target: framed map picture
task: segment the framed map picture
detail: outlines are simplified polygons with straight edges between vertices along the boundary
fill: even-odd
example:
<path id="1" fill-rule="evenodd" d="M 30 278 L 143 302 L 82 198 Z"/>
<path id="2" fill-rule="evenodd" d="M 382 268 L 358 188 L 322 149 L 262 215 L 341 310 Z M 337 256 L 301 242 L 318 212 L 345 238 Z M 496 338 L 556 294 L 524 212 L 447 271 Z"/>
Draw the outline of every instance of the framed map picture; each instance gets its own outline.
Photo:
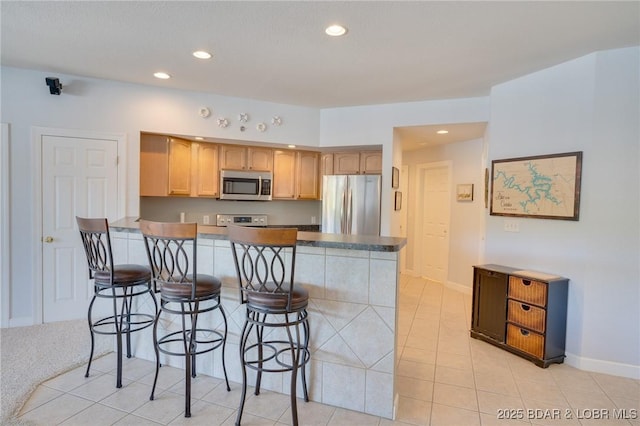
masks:
<path id="1" fill-rule="evenodd" d="M 548 219 L 579 220 L 580 191 L 582 160 L 582 152 L 567 153 L 526 157 L 498 160 L 492 160 L 491 187 L 491 202 L 490 215 L 542 218 Z"/>

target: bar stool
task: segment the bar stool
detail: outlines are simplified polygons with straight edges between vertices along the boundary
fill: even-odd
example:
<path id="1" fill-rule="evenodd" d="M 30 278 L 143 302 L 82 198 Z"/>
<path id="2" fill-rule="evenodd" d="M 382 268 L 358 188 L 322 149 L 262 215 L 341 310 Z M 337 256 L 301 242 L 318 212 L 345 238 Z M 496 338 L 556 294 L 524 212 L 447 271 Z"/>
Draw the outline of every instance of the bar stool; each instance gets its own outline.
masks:
<path id="1" fill-rule="evenodd" d="M 222 364 L 227 388 L 230 392 L 225 363 L 225 351 L 227 331 L 227 319 L 220 299 L 221 281 L 211 275 L 197 274 L 197 223 L 164 223 L 141 220 L 140 226 L 152 272 L 154 284 L 160 286 L 161 302 L 154 326 L 154 346 L 156 353 L 156 371 L 150 399 L 153 400 L 160 366 L 159 352 L 172 356 L 183 356 L 185 363 L 185 417 L 191 417 L 191 378 L 196 376 L 196 356 L 212 351 L 222 346 Z M 168 333 L 158 339 L 158 323 L 162 312 L 181 316 L 181 330 Z M 199 327 L 198 316 L 216 309 L 220 311 L 224 325 L 224 331 Z"/>
<path id="2" fill-rule="evenodd" d="M 246 304 L 246 317 L 240 340 L 240 354 L 242 367 L 243 387 L 241 399 L 235 425 L 240 425 L 246 396 L 247 384 L 247 368 L 257 371 L 255 395 L 259 395 L 262 372 L 291 372 L 290 392 L 292 419 L 293 425 L 298 425 L 296 390 L 297 372 L 300 368 L 305 402 L 309 401 L 306 381 L 305 366 L 310 361 L 309 342 L 309 328 L 307 308 L 309 296 L 305 288 L 294 286 L 294 275 L 297 237 L 297 228 L 258 228 L 235 226 L 228 226 L 227 229 L 235 264 L 239 286 L 241 303 Z M 286 332 L 286 340 L 276 333 L 268 334 L 265 341 L 265 327 L 279 329 Z M 250 336 L 255 327 L 255 341 L 249 342 Z"/>
<path id="3" fill-rule="evenodd" d="M 91 338 L 91 349 L 85 377 L 89 377 L 95 343 L 95 334 L 108 335 L 116 335 L 117 364 L 116 387 L 122 388 L 122 335 L 126 335 L 127 358 L 131 358 L 131 333 L 145 329 L 153 324 L 158 307 L 151 285 L 151 272 L 147 267 L 133 264 L 126 264 L 114 265 L 108 223 L 107 218 L 86 218 L 76 217 L 77 223 L 87 259 L 89 271 L 89 278 L 94 280 L 94 294 L 88 308 L 88 321 Z M 148 293 L 154 304 L 154 314 L 149 314 L 138 312 L 132 312 L 133 298 Z M 93 320 L 93 310 L 95 301 L 100 298 L 112 300 L 113 315 Z"/>

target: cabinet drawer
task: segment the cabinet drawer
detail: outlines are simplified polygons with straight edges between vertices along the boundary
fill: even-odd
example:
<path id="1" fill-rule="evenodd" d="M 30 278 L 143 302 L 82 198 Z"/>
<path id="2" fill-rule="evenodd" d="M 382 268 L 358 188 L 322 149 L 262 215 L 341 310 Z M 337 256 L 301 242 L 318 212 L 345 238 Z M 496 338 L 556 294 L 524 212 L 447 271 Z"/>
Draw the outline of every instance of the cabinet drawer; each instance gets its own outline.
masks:
<path id="1" fill-rule="evenodd" d="M 513 300 L 508 300 L 508 321 L 516 323 L 527 328 L 541 333 L 545 333 L 545 317 L 546 312 L 544 309 Z"/>
<path id="2" fill-rule="evenodd" d="M 507 324 L 507 337 L 506 341 L 509 346 L 516 348 L 532 355 L 538 358 L 542 358 L 544 346 L 544 336 L 532 331 L 511 324 Z"/>
<path id="3" fill-rule="evenodd" d="M 514 276 L 509 276 L 509 297 L 540 306 L 546 306 L 547 292 L 547 284 L 545 283 Z"/>

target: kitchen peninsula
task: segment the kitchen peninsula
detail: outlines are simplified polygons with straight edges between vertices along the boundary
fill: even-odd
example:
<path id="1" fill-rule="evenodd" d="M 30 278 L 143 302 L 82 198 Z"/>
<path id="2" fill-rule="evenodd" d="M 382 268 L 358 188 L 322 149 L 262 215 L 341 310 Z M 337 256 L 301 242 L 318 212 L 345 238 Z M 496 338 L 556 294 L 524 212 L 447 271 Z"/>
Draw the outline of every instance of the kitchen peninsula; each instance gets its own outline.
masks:
<path id="1" fill-rule="evenodd" d="M 298 232 L 298 244 L 296 256 L 296 282 L 309 290 L 311 361 L 307 367 L 310 400 L 388 418 L 393 418 L 395 393 L 394 384 L 394 372 L 396 361 L 397 313 L 399 274 L 399 253 L 406 243 L 405 238 L 328 234 L 309 232 Z M 230 380 L 238 385 L 242 382 L 238 351 L 239 336 L 244 320 L 244 307 L 240 305 L 234 263 L 225 227 L 199 226 L 198 245 L 198 270 L 217 276 L 223 282 L 222 303 L 228 317 L 228 333 L 225 359 Z M 125 218 L 110 224 L 115 260 L 119 263 L 148 263 L 142 239 L 136 218 Z M 199 373 L 222 378 L 221 351 L 215 351 L 212 355 L 198 363 Z M 153 360 L 154 355 L 150 336 L 143 334 L 135 337 L 135 357 Z M 263 375 L 263 387 L 276 392 L 288 393 L 288 379 L 282 374 Z M 208 313 L 199 320 L 220 327 L 222 322 L 218 313 Z M 177 329 L 175 325 L 161 321 L 159 327 L 173 331 Z M 176 358 L 160 359 L 163 364 L 178 365 Z M 141 306 L 142 310 L 153 310 L 152 306 Z"/>

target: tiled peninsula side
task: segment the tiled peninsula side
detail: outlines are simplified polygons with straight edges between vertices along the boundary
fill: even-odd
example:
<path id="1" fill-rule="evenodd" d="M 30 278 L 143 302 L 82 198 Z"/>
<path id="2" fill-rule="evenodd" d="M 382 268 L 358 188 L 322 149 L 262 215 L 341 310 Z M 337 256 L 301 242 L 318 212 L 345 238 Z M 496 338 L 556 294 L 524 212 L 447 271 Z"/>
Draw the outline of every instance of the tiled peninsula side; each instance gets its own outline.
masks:
<path id="1" fill-rule="evenodd" d="M 310 400 L 392 419 L 394 414 L 394 373 L 396 362 L 396 338 L 399 271 L 398 266 L 399 252 L 405 245 L 405 238 L 347 236 L 299 231 L 296 259 L 296 281 L 309 291 L 311 361 L 307 367 Z M 215 275 L 223 281 L 222 302 L 228 321 L 228 332 L 225 361 L 232 387 L 242 383 L 238 346 L 241 329 L 245 319 L 244 306 L 240 305 L 233 259 L 225 228 L 200 226 L 198 240 L 198 272 Z M 148 264 L 144 244 L 135 219 L 127 218 L 111 223 L 111 235 L 116 263 Z M 221 353 L 218 348 L 214 353 L 198 358 L 198 373 L 223 379 Z M 133 336 L 136 357 L 154 361 L 151 331 L 146 331 Z M 263 374 L 262 388 L 287 394 L 289 387 L 288 373 Z M 198 319 L 221 329 L 222 320 L 217 310 L 204 315 Z M 179 323 L 171 323 L 163 316 L 159 325 L 159 334 L 179 329 Z M 183 368 L 181 357 L 165 357 L 161 356 L 161 363 Z M 255 373 L 249 369 L 249 384 L 255 381 Z M 140 308 L 150 312 L 154 309 L 150 303 Z M 300 384 L 298 396 L 302 397 Z"/>

